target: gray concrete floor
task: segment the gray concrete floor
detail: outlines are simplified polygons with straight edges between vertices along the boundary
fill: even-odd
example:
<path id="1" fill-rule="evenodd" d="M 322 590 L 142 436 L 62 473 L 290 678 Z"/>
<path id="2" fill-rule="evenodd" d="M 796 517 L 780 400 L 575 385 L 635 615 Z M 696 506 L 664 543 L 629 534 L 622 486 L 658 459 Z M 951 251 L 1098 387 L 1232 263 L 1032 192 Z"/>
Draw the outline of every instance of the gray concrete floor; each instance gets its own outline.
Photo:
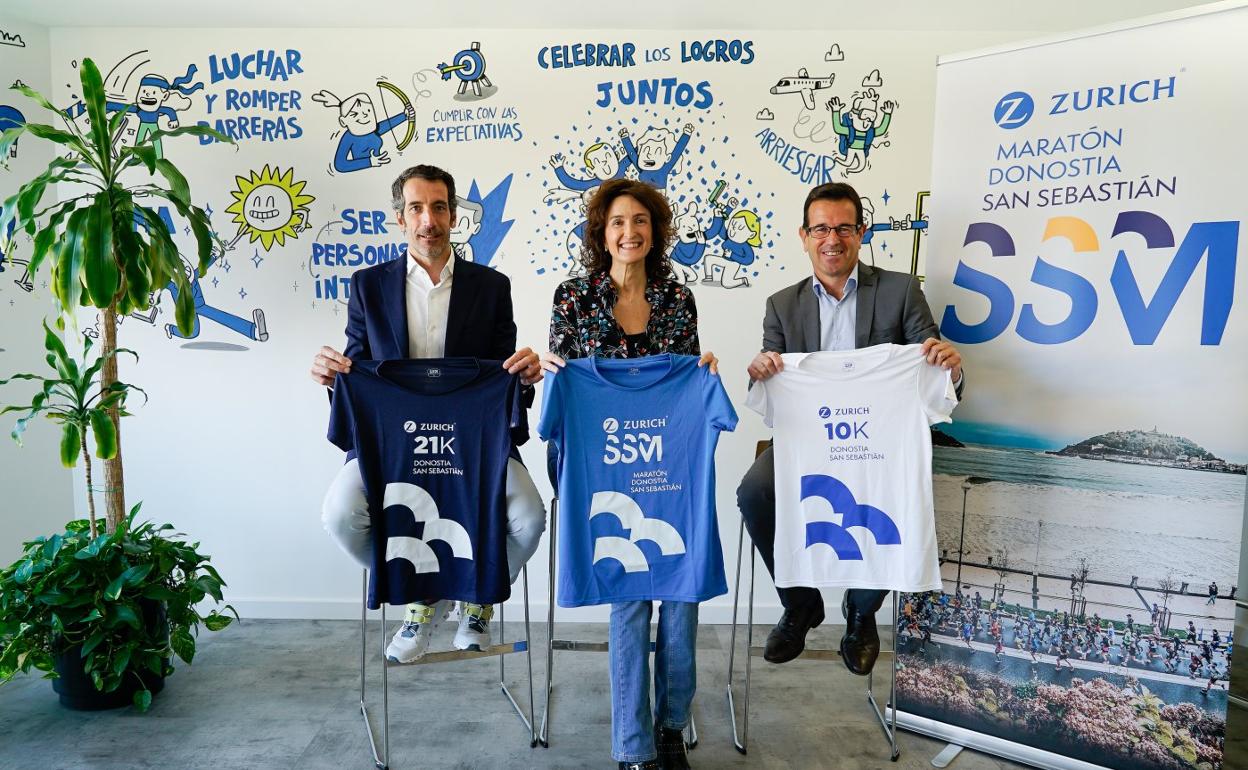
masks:
<path id="1" fill-rule="evenodd" d="M 359 687 L 358 621 L 247 620 L 218 633 L 202 633 L 194 666 L 180 665 L 146 715 L 130 709 L 91 713 L 63 710 L 47 681 L 28 676 L 0 687 L 0 769 L 265 768 L 372 768 L 369 744 L 357 706 Z M 391 768 L 611 768 L 609 686 L 604 654 L 557 651 L 549 748 L 529 748 L 528 735 L 497 687 L 497 658 L 390 669 Z M 865 679 L 851 676 L 838 661 L 796 661 L 779 667 L 755 659 L 748 757 L 734 750 L 725 697 L 730 627 L 703 625 L 699 634 L 699 691 L 694 707 L 700 741 L 689 757 L 694 768 L 754 768 L 806 770 L 816 768 L 924 768 L 944 744 L 918 735 L 899 732 L 900 761 L 890 764 L 887 744 L 865 698 Z M 1011 769 L 1020 765 L 967 750 L 951 766 L 956 770 Z M 523 654 L 508 657 L 507 680 L 527 710 L 528 691 Z M 534 624 L 535 690 L 540 721 L 544 672 L 544 624 Z M 605 624 L 559 624 L 558 638 L 604 640 Z M 376 622 L 370 623 L 370 696 L 379 704 Z M 834 648 L 841 628 L 824 626 L 811 633 L 811 645 Z M 449 646 L 450 622 L 434 643 Z M 523 632 L 521 624 L 508 622 L 508 636 Z M 755 640 L 760 644 L 768 629 L 757 626 Z M 737 668 L 739 689 L 744 669 Z M 886 685 L 876 690 L 885 700 Z"/>

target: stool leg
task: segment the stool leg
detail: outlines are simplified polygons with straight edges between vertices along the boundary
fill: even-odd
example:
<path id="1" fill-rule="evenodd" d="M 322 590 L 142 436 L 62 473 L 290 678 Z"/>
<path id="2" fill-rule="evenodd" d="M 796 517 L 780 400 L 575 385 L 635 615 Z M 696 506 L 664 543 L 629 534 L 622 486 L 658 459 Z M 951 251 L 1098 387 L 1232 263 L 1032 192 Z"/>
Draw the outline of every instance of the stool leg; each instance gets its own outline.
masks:
<path id="1" fill-rule="evenodd" d="M 731 720 L 734 746 L 739 753 L 746 754 L 746 746 L 739 736 L 737 728 L 737 718 L 733 693 L 733 681 L 738 620 L 738 613 L 741 583 L 741 568 L 743 556 L 744 519 L 742 519 L 739 529 L 738 544 L 738 552 L 732 614 L 732 626 L 730 636 L 730 651 L 728 665 L 728 680 L 726 696 Z M 748 647 L 745 655 L 749 655 Z"/>
<path id="2" fill-rule="evenodd" d="M 756 568 L 756 549 L 752 541 L 751 548 L 750 573 L 750 585 L 747 618 L 747 645 L 746 668 L 746 695 L 744 705 L 742 746 L 748 745 L 749 706 L 751 689 L 753 617 Z"/>
<path id="3" fill-rule="evenodd" d="M 533 679 L 533 672 L 531 634 L 527 564 L 522 570 L 523 576 L 524 610 L 525 620 L 526 660 L 527 661 L 530 705 L 529 713 L 530 717 L 530 732 L 531 736 L 530 749 L 537 746 L 537 735 L 534 721 L 535 709 L 535 691 Z"/>
<path id="4" fill-rule="evenodd" d="M 383 602 L 381 606 L 380 621 L 380 632 L 382 679 L 383 725 L 383 750 L 382 759 L 383 767 L 388 766 L 389 746 L 388 682 L 388 662 L 385 655 L 386 641 L 385 637 L 386 627 L 386 606 Z"/>
<path id="5" fill-rule="evenodd" d="M 548 572 L 549 590 L 548 594 L 546 670 L 544 710 L 538 737 L 543 747 L 549 748 L 548 732 L 553 681 L 554 621 L 558 519 L 558 498 L 554 498 L 551 503 L 551 509 Z"/>

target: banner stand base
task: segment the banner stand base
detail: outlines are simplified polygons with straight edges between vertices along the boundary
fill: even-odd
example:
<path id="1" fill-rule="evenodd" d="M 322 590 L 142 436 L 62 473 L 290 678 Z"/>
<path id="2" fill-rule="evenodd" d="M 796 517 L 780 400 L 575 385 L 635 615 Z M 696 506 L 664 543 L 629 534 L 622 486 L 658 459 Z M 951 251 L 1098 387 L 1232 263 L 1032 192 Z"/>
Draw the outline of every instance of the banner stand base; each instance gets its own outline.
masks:
<path id="1" fill-rule="evenodd" d="M 962 751 L 964 747 L 953 743 L 948 743 L 929 763 L 936 768 L 944 768 L 949 766 Z"/>

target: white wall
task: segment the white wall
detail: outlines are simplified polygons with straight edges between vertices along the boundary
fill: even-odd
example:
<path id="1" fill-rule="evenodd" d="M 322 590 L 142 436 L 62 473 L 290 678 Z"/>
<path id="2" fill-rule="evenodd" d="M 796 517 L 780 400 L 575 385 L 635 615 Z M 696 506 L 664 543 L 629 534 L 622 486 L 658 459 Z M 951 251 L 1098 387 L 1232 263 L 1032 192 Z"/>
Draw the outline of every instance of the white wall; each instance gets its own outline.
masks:
<path id="1" fill-rule="evenodd" d="M 33 423 L 23 437 L 24 446 L 19 446 L 8 437 L 15 417 L 7 414 L 0 422 L 3 432 L 0 436 L 0 564 L 8 564 L 19 555 L 22 543 L 36 536 L 51 533 L 74 516 L 75 498 L 70 472 L 59 465 L 59 431 L 44 419 Z M 54 317 L 50 295 L 35 282 L 35 291 L 29 294 L 17 285 L 24 268 L 8 260 L 28 260 L 32 246 L 23 233 L 1 266 L 0 285 L 0 380 L 19 372 L 45 373 L 43 335 L 39 320 Z M 42 109 L 8 87 L 17 79 L 46 94 L 50 89 L 49 30 L 45 27 L 23 22 L 13 22 L 0 16 L 0 105 L 0 112 L 10 114 L 5 108 L 17 108 L 27 120 L 46 122 Z M 21 182 L 38 174 L 52 157 L 51 149 L 30 137 L 20 138 L 5 167 L 0 167 L 0 201 L 16 192 Z M 25 382 L 0 387 L 0 404 L 29 403 L 27 396 L 34 391 Z"/>
<path id="2" fill-rule="evenodd" d="M 203 544 L 229 584 L 228 598 L 246 615 L 277 617 L 352 617 L 358 610 L 359 573 L 329 541 L 319 525 L 320 498 L 342 455 L 325 441 L 325 395 L 306 375 L 318 345 L 341 346 L 345 303 L 315 296 L 316 278 L 347 278 L 351 269 L 309 266 L 314 242 L 374 245 L 400 240 L 392 227 L 386 237 L 342 234 L 345 209 L 388 210 L 388 183 L 406 165 L 430 161 L 454 172 L 465 197 L 474 179 L 484 195 L 512 174 L 503 217 L 515 221 L 490 264 L 511 276 L 521 344 L 545 348 L 551 292 L 564 275 L 565 235 L 577 221 L 572 205 L 543 202 L 555 183 L 547 159 L 557 151 L 574 158 L 586 142 L 616 142 L 620 126 L 637 138 L 648 125 L 696 125 L 684 171 L 669 182 L 670 197 L 701 202 L 706 227 L 705 199 L 718 179 L 763 219 L 763 242 L 746 288 L 696 285 L 703 348 L 718 353 L 730 395 L 743 411 L 746 362 L 758 348 L 765 297 L 809 271 L 796 238 L 801 202 L 808 186 L 760 148 L 759 132 L 768 129 L 805 150 L 832 156 L 835 139 L 826 125 L 812 134 L 831 94 L 848 103 L 874 69 L 880 72 L 879 100 L 896 102 L 892 125 L 872 149 L 868 169 L 832 178 L 849 180 L 876 203 L 876 221 L 903 220 L 928 185 L 935 59 L 938 55 L 1026 37 L 1013 32 L 699 32 L 556 30 L 215 30 L 53 29 L 49 59 L 56 103 L 70 104 L 77 98 L 75 62 L 91 55 L 105 73 L 134 74 L 117 95 L 132 99 L 137 79 L 151 71 L 173 79 L 194 63 L 206 87 L 192 94 L 181 121 L 266 118 L 302 135 L 294 139 L 241 139 L 236 147 L 202 146 L 194 139 L 167 140 L 164 152 L 186 172 L 197 200 L 212 205 L 214 225 L 228 241 L 238 229 L 227 209 L 241 178 L 272 164 L 307 185 L 309 228 L 268 249 L 243 239 L 202 281 L 207 302 L 244 318 L 262 307 L 271 337 L 255 342 L 208 320 L 196 341 L 169 340 L 162 329 L 172 315 L 167 294 L 155 325 L 128 318 L 119 333 L 120 343 L 141 352 L 140 365 L 123 364 L 122 379 L 144 386 L 152 399 L 122 426 L 129 498 L 144 501 L 144 515 L 173 523 Z M 310 100 L 322 88 L 342 97 L 362 91 L 388 113 L 396 111 L 397 99 L 382 105 L 375 82 L 383 76 L 416 103 L 417 140 L 400 153 L 395 135 L 385 135 L 389 166 L 348 173 L 331 171 L 338 113 Z M 742 412 L 739 430 L 721 440 L 718 458 L 720 530 L 730 574 L 736 558 L 737 523 L 735 487 L 765 431 L 757 415 Z M 706 82 L 712 105 L 597 108 L 598 83 L 671 78 L 693 85 Z M 540 48 L 581 42 L 634 43 L 636 66 L 544 69 L 537 64 Z M 211 80 L 214 59 L 257 52 L 297 50 L 299 70 L 285 80 Z M 482 100 L 463 100 L 432 69 L 479 41 L 495 91 Z M 753 62 L 679 62 L 682 41 L 752 41 Z M 224 109 L 230 89 L 299 91 L 298 110 Z M 518 123 L 522 140 L 430 141 L 442 130 L 467 123 Z M 769 87 L 802 67 L 812 76 L 836 74 L 809 111 L 797 94 L 770 95 Z M 913 231 L 877 233 L 876 263 L 909 269 Z M 545 544 L 531 562 L 535 605 L 543 606 L 547 584 Z M 535 437 L 522 453 L 547 498 L 543 447 Z M 775 592 L 761 579 L 758 616 L 765 622 L 778 616 Z M 731 595 L 707 603 L 702 615 L 708 622 L 726 621 Z M 498 118 L 463 121 L 452 110 L 495 108 Z M 12 473 L 3 466 L 5 496 L 22 479 L 53 473 Z M 606 619 L 604 610 L 560 613 L 565 619 Z M 648 64 L 644 51 L 668 48 L 672 60 Z M 17 297 L 27 316 L 42 297 Z M 836 43 L 844 59 L 825 56 Z M 5 327 L 0 348 L 15 335 Z M 765 107 L 774 119 L 756 118 Z"/>

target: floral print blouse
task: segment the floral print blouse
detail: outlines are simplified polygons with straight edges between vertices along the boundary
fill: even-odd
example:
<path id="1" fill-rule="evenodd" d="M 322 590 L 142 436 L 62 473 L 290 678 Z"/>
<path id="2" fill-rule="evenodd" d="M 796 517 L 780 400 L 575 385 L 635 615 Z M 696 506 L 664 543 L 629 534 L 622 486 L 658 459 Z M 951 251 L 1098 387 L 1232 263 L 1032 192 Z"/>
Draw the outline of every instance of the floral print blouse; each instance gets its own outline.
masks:
<path id="1" fill-rule="evenodd" d="M 649 278 L 644 295 L 651 309 L 645 333 L 626 336 L 615 319 L 613 309 L 618 300 L 618 293 L 607 272 L 603 271 L 565 281 L 557 287 L 553 302 L 549 347 L 552 352 L 568 360 L 597 355 L 604 358 L 633 358 L 663 353 L 700 355 L 696 309 L 692 292 L 676 282 L 665 278 Z"/>

